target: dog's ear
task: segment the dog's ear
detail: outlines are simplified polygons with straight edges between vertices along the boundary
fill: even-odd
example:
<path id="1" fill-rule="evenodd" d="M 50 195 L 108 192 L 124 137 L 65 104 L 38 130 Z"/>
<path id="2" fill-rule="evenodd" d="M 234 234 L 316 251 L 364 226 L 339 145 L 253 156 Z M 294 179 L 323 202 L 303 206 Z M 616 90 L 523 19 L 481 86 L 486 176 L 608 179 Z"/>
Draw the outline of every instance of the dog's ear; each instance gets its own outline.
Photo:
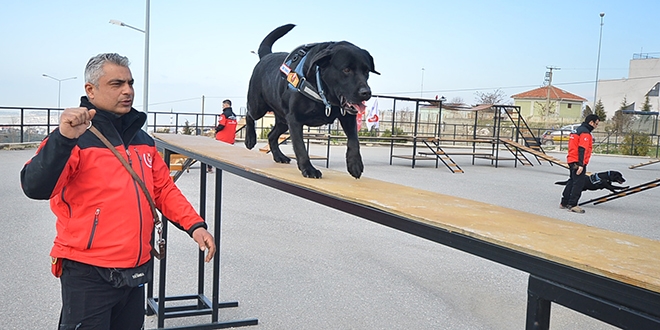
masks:
<path id="1" fill-rule="evenodd" d="M 365 55 L 366 61 L 369 65 L 369 71 L 378 75 L 380 75 L 380 73 L 375 70 L 375 67 L 373 58 L 368 51 L 367 51 L 363 49 L 362 50 L 364 57 Z"/>
<path id="2" fill-rule="evenodd" d="M 334 52 L 332 46 L 328 45 L 328 46 L 315 53 L 310 59 L 309 71 L 317 65 L 321 67 L 323 67 L 325 63 L 327 63 L 331 57 Z"/>

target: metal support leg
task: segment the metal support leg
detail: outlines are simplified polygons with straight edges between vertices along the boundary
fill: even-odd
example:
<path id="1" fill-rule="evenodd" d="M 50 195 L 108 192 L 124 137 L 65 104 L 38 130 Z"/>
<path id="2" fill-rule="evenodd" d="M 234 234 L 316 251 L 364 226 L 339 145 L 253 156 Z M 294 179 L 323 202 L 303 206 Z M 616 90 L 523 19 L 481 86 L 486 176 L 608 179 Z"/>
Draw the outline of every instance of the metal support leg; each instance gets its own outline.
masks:
<path id="1" fill-rule="evenodd" d="M 549 330 L 551 307 L 551 302 L 536 294 L 537 290 L 536 284 L 538 283 L 532 275 L 529 279 L 528 290 L 527 313 L 526 330 Z"/>
<path id="2" fill-rule="evenodd" d="M 528 285 L 528 300 L 526 330 L 549 330 L 550 316 L 550 303 L 554 302 L 578 312 L 623 329 L 633 329 L 637 330 L 646 329 L 660 329 L 660 318 L 649 315 L 620 304 L 571 287 L 535 276 L 530 274 Z"/>
<path id="3" fill-rule="evenodd" d="M 166 258 L 159 261 L 160 268 L 159 277 L 158 298 L 153 298 L 152 282 L 148 287 L 147 304 L 147 315 L 157 314 L 157 322 L 159 330 L 164 328 L 165 319 L 204 315 L 211 314 L 212 322 L 207 324 L 168 328 L 169 329 L 220 329 L 253 325 L 258 325 L 258 319 L 250 319 L 222 322 L 218 322 L 219 316 L 219 308 L 237 307 L 239 302 L 219 302 L 220 274 L 220 242 L 221 230 L 222 170 L 216 169 L 215 207 L 214 220 L 214 237 L 216 248 L 216 253 L 213 259 L 213 291 L 211 301 L 204 294 L 204 251 L 199 251 L 198 258 L 198 294 L 167 297 L 165 292 L 166 276 Z M 206 200 L 207 164 L 201 162 L 200 179 L 200 208 L 199 213 L 201 217 L 205 219 Z M 186 300 L 196 300 L 195 304 L 166 307 L 165 302 L 170 301 L 183 301 Z M 167 240 L 167 218 L 163 217 L 163 238 Z M 165 150 L 165 159 L 168 163 L 170 152 Z"/>

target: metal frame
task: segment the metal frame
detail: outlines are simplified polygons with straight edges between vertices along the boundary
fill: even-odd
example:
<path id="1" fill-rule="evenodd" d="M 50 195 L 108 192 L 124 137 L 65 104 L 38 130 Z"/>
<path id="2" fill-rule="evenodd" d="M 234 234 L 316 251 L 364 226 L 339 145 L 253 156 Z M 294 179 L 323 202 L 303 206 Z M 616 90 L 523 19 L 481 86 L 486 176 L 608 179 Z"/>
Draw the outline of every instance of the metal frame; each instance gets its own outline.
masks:
<path id="1" fill-rule="evenodd" d="M 166 296 L 166 284 L 167 256 L 159 261 L 158 297 L 153 297 L 153 282 L 149 283 L 147 289 L 147 315 L 157 314 L 157 325 L 159 329 L 164 328 L 165 319 L 204 315 L 211 314 L 211 323 L 191 326 L 168 328 L 169 329 L 218 329 L 254 325 L 258 324 L 258 319 L 249 319 L 233 321 L 218 322 L 220 308 L 238 307 L 238 302 L 219 302 L 220 274 L 220 264 L 221 246 L 220 242 L 221 232 L 222 177 L 222 171 L 218 169 L 216 175 L 215 197 L 214 230 L 213 234 L 216 247 L 216 253 L 213 260 L 212 300 L 204 295 L 204 251 L 198 251 L 198 285 L 197 294 L 173 296 Z M 200 208 L 198 212 L 202 218 L 206 219 L 206 178 L 207 174 L 205 170 L 206 164 L 202 162 L 200 174 Z M 195 300 L 193 304 L 165 307 L 167 301 L 184 301 L 187 300 Z M 168 225 L 167 218 L 163 217 L 162 236 L 167 241 Z M 170 164 L 170 156 L 173 150 L 165 148 L 164 159 L 166 164 Z"/>
<path id="2" fill-rule="evenodd" d="M 603 302 L 608 302 L 641 315 L 647 314 L 654 330 L 660 328 L 660 293 L 652 291 L 568 266 L 485 241 L 406 218 L 400 215 L 356 203 L 341 197 L 334 196 L 256 173 L 192 152 L 160 140 L 156 140 L 157 146 L 194 158 L 241 177 L 294 195 L 374 222 L 416 236 L 454 248 L 528 273 L 558 287 L 570 289 L 576 296 L 583 297 L 585 301 L 592 300 L 596 297 Z M 528 329 L 543 329 L 529 325 L 531 317 L 542 320 L 550 319 L 549 309 L 544 302 L 541 308 L 528 317 Z M 597 313 L 587 314 L 616 326 L 626 325 Z M 553 297 L 547 296 L 543 291 L 533 290 L 542 301 L 552 301 Z M 634 329 L 652 329 L 641 323 L 634 323 Z M 605 304 L 594 304 L 594 309 L 604 308 Z M 578 306 L 566 306 L 581 311 L 585 309 Z"/>

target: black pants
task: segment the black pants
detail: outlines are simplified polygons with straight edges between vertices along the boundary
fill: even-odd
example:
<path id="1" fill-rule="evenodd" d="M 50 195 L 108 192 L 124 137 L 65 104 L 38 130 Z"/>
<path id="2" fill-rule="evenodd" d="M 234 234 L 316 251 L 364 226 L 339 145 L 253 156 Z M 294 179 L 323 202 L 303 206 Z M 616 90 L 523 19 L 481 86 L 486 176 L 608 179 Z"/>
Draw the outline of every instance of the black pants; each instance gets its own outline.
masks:
<path id="1" fill-rule="evenodd" d="M 576 172 L 578 167 L 577 163 L 569 163 L 570 173 L 570 177 L 566 185 L 562 195 L 561 204 L 565 206 L 572 207 L 577 205 L 582 193 L 585 184 L 587 179 L 586 172 L 587 172 L 586 165 L 583 168 L 582 172 L 578 175 Z"/>
<path id="2" fill-rule="evenodd" d="M 143 328 L 145 311 L 144 302 L 144 286 L 138 287 L 131 287 L 115 288 L 101 277 L 96 267 L 65 259 L 63 263 L 63 272 L 60 278 L 62 291 L 62 309 L 60 317 L 59 330 L 82 330 L 86 329 L 103 330 L 139 330 Z"/>

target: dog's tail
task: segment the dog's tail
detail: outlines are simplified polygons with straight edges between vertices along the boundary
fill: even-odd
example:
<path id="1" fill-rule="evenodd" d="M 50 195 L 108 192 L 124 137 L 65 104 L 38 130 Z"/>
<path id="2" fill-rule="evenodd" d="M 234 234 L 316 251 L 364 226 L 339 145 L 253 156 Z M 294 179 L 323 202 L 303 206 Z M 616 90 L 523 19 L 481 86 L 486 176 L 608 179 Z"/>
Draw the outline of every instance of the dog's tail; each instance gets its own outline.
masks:
<path id="1" fill-rule="evenodd" d="M 565 186 L 567 184 L 568 180 L 566 181 L 558 181 L 554 183 L 557 185 L 561 185 Z"/>
<path id="2" fill-rule="evenodd" d="M 296 26 L 293 24 L 287 24 L 277 28 L 268 34 L 261 43 L 258 50 L 258 55 L 260 59 L 267 55 L 272 53 L 272 46 L 274 43 L 276 41 L 287 33 Z"/>

